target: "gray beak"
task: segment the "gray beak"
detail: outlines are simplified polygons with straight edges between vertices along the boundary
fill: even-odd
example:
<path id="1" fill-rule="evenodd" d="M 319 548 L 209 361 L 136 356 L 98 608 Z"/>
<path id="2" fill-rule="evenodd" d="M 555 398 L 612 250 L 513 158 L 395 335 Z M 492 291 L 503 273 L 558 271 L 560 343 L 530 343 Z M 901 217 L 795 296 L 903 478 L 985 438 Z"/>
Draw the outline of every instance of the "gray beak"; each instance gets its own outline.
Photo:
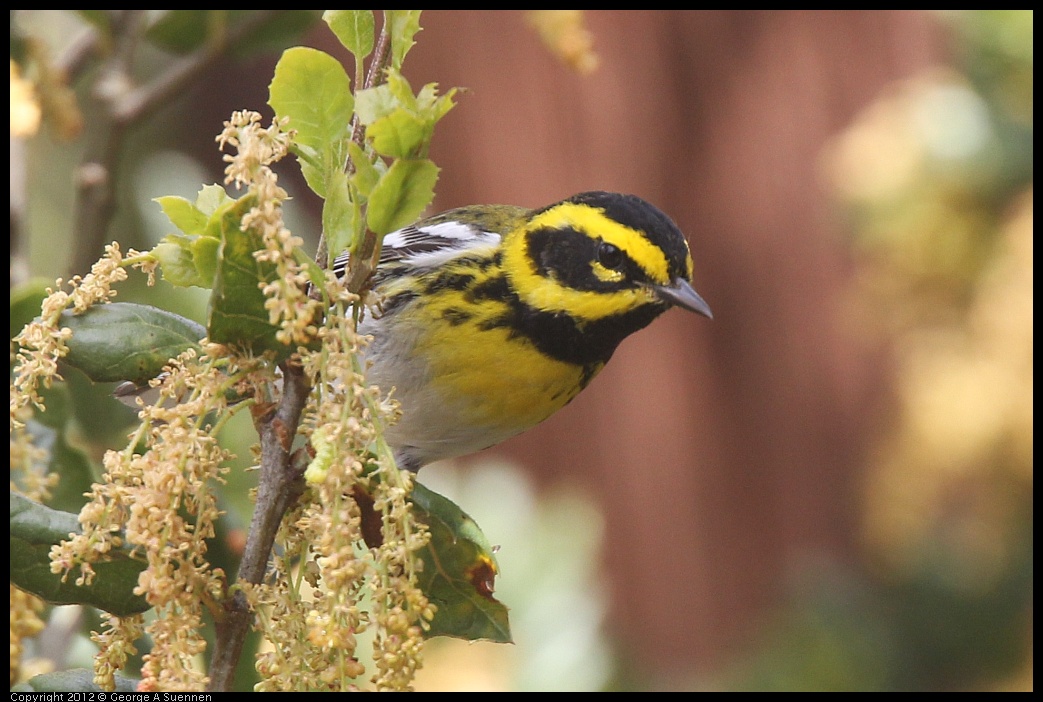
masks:
<path id="1" fill-rule="evenodd" d="M 708 304 L 694 289 L 688 281 L 678 277 L 671 285 L 653 286 L 656 295 L 664 302 L 702 315 L 713 320 L 713 314 Z"/>

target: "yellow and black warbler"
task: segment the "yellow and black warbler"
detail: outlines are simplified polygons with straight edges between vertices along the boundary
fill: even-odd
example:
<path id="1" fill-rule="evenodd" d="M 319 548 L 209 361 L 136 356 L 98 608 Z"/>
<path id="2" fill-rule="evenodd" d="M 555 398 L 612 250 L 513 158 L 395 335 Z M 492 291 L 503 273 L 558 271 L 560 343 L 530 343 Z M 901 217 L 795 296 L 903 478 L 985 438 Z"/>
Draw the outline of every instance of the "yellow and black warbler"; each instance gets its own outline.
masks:
<path id="1" fill-rule="evenodd" d="M 374 338 L 364 352 L 369 366 L 367 380 L 393 392 L 401 407 L 402 417 L 385 434 L 400 467 L 414 471 L 431 462 L 470 453 L 492 446 L 541 422 L 573 399 L 605 365 L 621 341 L 674 305 L 712 318 L 710 308 L 692 287 L 693 263 L 685 237 L 666 214 L 637 196 L 605 192 L 585 192 L 540 209 L 505 206 L 462 207 L 423 220 L 386 236 L 372 288 L 381 301 L 380 312 L 363 320 L 359 331 Z M 342 272 L 347 258 L 342 255 L 334 265 Z"/>

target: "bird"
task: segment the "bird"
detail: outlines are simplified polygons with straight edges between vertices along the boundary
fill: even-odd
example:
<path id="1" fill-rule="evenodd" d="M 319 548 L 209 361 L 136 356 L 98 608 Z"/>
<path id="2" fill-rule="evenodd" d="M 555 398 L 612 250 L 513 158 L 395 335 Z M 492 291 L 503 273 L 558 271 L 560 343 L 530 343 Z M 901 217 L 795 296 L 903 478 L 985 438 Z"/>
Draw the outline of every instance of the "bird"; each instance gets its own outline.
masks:
<path id="1" fill-rule="evenodd" d="M 685 236 L 665 213 L 637 195 L 590 190 L 540 208 L 499 205 L 465 206 L 434 215 L 386 235 L 370 289 L 379 301 L 378 312 L 365 315 L 357 330 L 373 339 L 363 350 L 368 381 L 393 394 L 402 414 L 384 433 L 399 468 L 415 471 L 433 462 L 474 453 L 497 444 L 542 422 L 574 399 L 605 366 L 621 342 L 674 306 L 713 319 L 709 304 L 692 288 L 693 260 Z M 334 259 L 334 271 L 343 276 L 348 262 L 347 252 Z"/>

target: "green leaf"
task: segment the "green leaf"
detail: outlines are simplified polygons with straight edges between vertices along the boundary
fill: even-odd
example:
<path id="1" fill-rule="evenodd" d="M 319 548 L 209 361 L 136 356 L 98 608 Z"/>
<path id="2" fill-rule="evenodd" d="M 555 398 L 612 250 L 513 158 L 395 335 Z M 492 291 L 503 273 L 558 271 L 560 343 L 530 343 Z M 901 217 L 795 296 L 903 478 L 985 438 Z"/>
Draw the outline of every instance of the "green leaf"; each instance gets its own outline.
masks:
<path id="1" fill-rule="evenodd" d="M 439 170 L 431 160 L 409 160 L 403 159 L 394 162 L 373 189 L 369 201 L 367 215 L 367 224 L 370 230 L 381 236 L 405 226 L 415 221 L 432 200 Z"/>
<path id="2" fill-rule="evenodd" d="M 394 70 L 388 70 L 387 83 L 372 89 L 360 91 L 356 105 L 360 120 L 367 128 L 366 134 L 376 151 L 382 155 L 393 158 L 422 158 L 426 155 L 435 125 L 454 105 L 453 101 L 456 91 L 451 89 L 445 96 L 438 97 L 436 84 L 427 84 L 416 97 L 407 80 Z"/>
<path id="3" fill-rule="evenodd" d="M 454 99 L 459 90 L 454 87 L 441 96 L 437 95 L 437 83 L 427 83 L 417 96 L 418 109 L 429 119 L 436 123 L 455 106 Z"/>
<path id="4" fill-rule="evenodd" d="M 235 207 L 238 201 L 231 198 L 220 185 L 208 185 L 200 190 L 194 204 L 182 197 L 168 196 L 155 199 L 169 219 L 182 232 L 169 235 L 150 252 L 159 262 L 164 280 L 181 287 L 196 286 L 210 289 L 217 267 L 218 246 L 220 242 L 221 220 L 225 213 Z"/>
<path id="5" fill-rule="evenodd" d="M 11 687 L 11 692 L 58 692 L 62 693 L 73 692 L 84 692 L 101 693 L 108 692 L 94 684 L 94 671 L 89 669 L 79 668 L 41 674 L 34 677 L 25 682 Z M 119 674 L 115 674 L 115 692 L 124 693 L 137 693 L 137 686 L 140 680 L 127 677 Z M 101 700 L 105 698 L 100 696 L 93 696 L 89 699 Z M 136 698 L 145 699 L 145 694 L 137 694 Z"/>
<path id="6" fill-rule="evenodd" d="M 268 322 L 269 316 L 265 306 L 265 296 L 260 286 L 274 280 L 277 274 L 274 264 L 256 260 L 254 253 L 264 248 L 260 235 L 241 228 L 242 213 L 251 205 L 248 201 L 241 201 L 241 205 L 226 213 L 222 220 L 222 235 L 217 267 L 208 311 L 207 334 L 211 341 L 232 345 L 258 353 L 271 349 L 284 356 L 293 350 L 276 339 L 277 327 Z"/>
<path id="7" fill-rule="evenodd" d="M 163 279 L 173 285 L 184 287 L 196 286 L 206 288 L 212 287 L 213 276 L 203 276 L 197 268 L 192 251 L 192 241 L 185 241 L 186 237 L 175 235 L 168 235 L 161 243 L 156 245 L 150 253 L 158 260 Z"/>
<path id="8" fill-rule="evenodd" d="M 354 104 L 349 77 L 341 64 L 331 56 L 321 51 L 304 47 L 295 47 L 284 52 L 277 65 L 270 89 L 269 103 L 279 118 L 289 118 L 289 128 L 296 131 L 296 143 L 314 150 L 313 162 L 320 172 L 320 180 L 325 184 L 335 171 L 342 170 L 345 164 Z M 309 178 L 309 185 L 314 188 Z"/>
<path id="9" fill-rule="evenodd" d="M 279 117 L 289 117 L 289 127 L 297 131 L 297 141 L 319 150 L 326 144 L 348 136 L 351 116 L 354 107 L 349 77 L 340 62 L 325 52 L 305 47 L 294 47 L 284 52 L 277 65 L 270 89 L 269 103 Z"/>
<path id="10" fill-rule="evenodd" d="M 360 216 L 359 208 L 355 206 L 350 194 L 347 174 L 342 171 L 335 171 L 327 183 L 327 191 L 322 213 L 323 230 L 327 238 L 327 247 L 330 252 L 341 252 L 350 246 L 355 234 L 357 221 Z"/>
<path id="11" fill-rule="evenodd" d="M 326 199 L 326 187 L 327 171 L 321 155 L 316 150 L 304 145 L 293 144 L 293 152 L 297 157 L 300 168 L 309 188 L 321 198 Z"/>
<path id="12" fill-rule="evenodd" d="M 49 388 L 44 387 L 41 392 L 46 410 L 42 412 L 36 412 L 27 424 L 34 437 L 34 444 L 51 451 L 57 435 L 46 430 L 63 431 L 73 418 L 75 408 L 66 383 L 55 383 Z M 17 479 L 12 475 L 12 481 Z"/>
<path id="13" fill-rule="evenodd" d="M 399 107 L 399 104 L 387 83 L 375 87 L 359 90 L 356 96 L 356 111 L 362 124 L 368 125 L 389 114 Z"/>
<path id="14" fill-rule="evenodd" d="M 78 573 L 72 571 L 63 583 L 61 574 L 51 573 L 49 554 L 51 547 L 69 538 L 70 534 L 80 532 L 80 526 L 76 515 L 52 509 L 34 502 L 14 492 L 10 492 L 10 578 L 14 585 L 53 604 L 84 604 L 99 608 L 118 616 L 125 616 L 146 611 L 150 608 L 144 597 L 132 593 L 146 564 L 132 559 L 125 551 L 110 552 L 105 559 L 92 564 L 97 574 L 91 586 L 78 586 L 74 583 Z"/>
<path id="15" fill-rule="evenodd" d="M 326 10 L 323 14 L 323 19 L 341 42 L 358 60 L 363 60 L 373 51 L 375 24 L 373 10 Z"/>
<path id="16" fill-rule="evenodd" d="M 386 168 L 381 168 L 385 162 L 374 163 L 360 146 L 352 142 L 349 146 L 349 154 L 355 170 L 351 178 L 351 182 L 364 199 L 368 197 L 384 172 L 386 172 Z"/>
<path id="17" fill-rule="evenodd" d="M 112 303 L 93 306 L 80 315 L 73 315 L 71 311 L 63 312 L 61 324 L 72 330 L 72 336 L 67 343 L 69 351 L 63 361 L 83 372 L 94 382 L 109 382 L 127 380 L 143 383 L 156 376 L 170 358 L 190 347 L 195 347 L 206 332 L 199 324 L 178 315 L 151 306 L 129 303 Z"/>
<path id="18" fill-rule="evenodd" d="M 399 109 L 367 126 L 366 134 L 371 140 L 374 149 L 383 156 L 406 159 L 421 156 L 425 151 L 433 132 L 433 124 L 413 113 L 403 109 Z"/>
<path id="19" fill-rule="evenodd" d="M 471 640 L 486 640 L 505 643 L 512 642 L 507 608 L 492 596 L 494 581 L 498 568 L 490 545 L 476 523 L 453 502 L 417 483 L 414 487 L 411 497 L 418 518 L 429 526 L 431 541 L 420 554 L 425 565 L 418 578 L 419 587 L 437 608 L 428 636 L 449 636 Z"/>
<path id="20" fill-rule="evenodd" d="M 396 102 L 399 107 L 414 111 L 417 109 L 417 100 L 407 79 L 397 70 L 392 68 L 387 70 L 386 75 L 386 84 Z"/>
<path id="21" fill-rule="evenodd" d="M 215 184 L 210 184 L 202 187 L 198 193 L 195 203 L 196 209 L 210 217 L 216 214 L 221 210 L 230 206 L 235 202 L 221 185 Z"/>
<path id="22" fill-rule="evenodd" d="M 210 287 L 216 274 L 220 247 L 220 240 L 214 237 L 206 236 L 201 236 L 191 243 L 189 248 L 194 266 L 199 276 L 206 283 L 201 287 Z"/>
<path id="23" fill-rule="evenodd" d="M 391 66 L 396 69 L 400 69 L 408 52 L 415 43 L 414 38 L 421 28 L 419 22 L 421 10 L 385 10 L 385 17 L 391 29 Z"/>
<path id="24" fill-rule="evenodd" d="M 297 263 L 303 267 L 308 278 L 311 284 L 320 290 L 324 290 L 325 278 L 325 271 L 309 256 L 300 248 L 296 248 L 293 253 L 294 259 Z"/>
<path id="25" fill-rule="evenodd" d="M 37 429 L 50 433 L 50 440 L 47 445 L 49 456 L 45 473 L 61 475 L 60 479 L 53 491 L 49 501 L 51 506 L 58 509 L 77 510 L 84 504 L 84 494 L 89 492 L 96 476 L 89 457 L 82 445 L 82 438 L 75 434 L 81 429 L 72 425 L 66 421 L 52 429 L 42 426 L 44 418 L 52 414 L 52 397 L 48 397 L 47 412 L 40 413 L 41 425 Z M 117 403 L 106 402 L 107 407 L 93 406 L 93 417 L 105 417 L 108 413 L 104 410 Z M 69 391 L 68 383 L 56 385 L 51 389 Z M 70 397 L 66 401 L 73 405 L 69 408 L 75 413 L 75 399 Z M 34 444 L 42 447 L 46 445 L 42 442 L 35 439 Z M 92 432 L 91 437 L 96 442 L 100 437 Z M 128 430 L 124 426 L 123 437 L 124 441 Z"/>
<path id="26" fill-rule="evenodd" d="M 26 422 L 26 429 L 31 435 L 33 445 L 45 450 L 33 464 L 33 476 L 38 473 L 59 475 L 60 479 L 52 491 L 49 503 L 53 508 L 78 511 L 83 504 L 96 475 L 88 454 L 93 448 L 114 443 L 106 443 L 106 433 L 111 432 L 112 440 L 125 442 L 130 414 L 122 405 L 111 402 L 111 387 L 96 385 L 74 369 L 63 370 L 64 381 L 41 390 L 46 411 L 38 412 Z M 12 470 L 11 477 L 12 488 L 25 493 L 30 487 L 21 471 Z M 102 425 L 99 430 L 95 422 Z"/>
<path id="27" fill-rule="evenodd" d="M 196 235 L 204 235 L 209 217 L 186 198 L 175 196 L 162 196 L 154 199 L 160 206 L 164 213 L 178 229 L 187 234 Z"/>

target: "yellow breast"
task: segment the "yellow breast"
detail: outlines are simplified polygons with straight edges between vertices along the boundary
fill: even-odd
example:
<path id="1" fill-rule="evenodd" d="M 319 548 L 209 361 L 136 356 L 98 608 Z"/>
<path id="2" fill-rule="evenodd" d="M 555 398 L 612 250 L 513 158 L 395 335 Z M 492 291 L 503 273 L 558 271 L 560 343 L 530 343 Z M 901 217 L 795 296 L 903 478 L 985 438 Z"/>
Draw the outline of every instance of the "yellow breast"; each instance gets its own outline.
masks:
<path id="1" fill-rule="evenodd" d="M 528 340 L 513 336 L 509 328 L 495 328 L 472 334 L 454 335 L 455 327 L 441 327 L 426 335 L 421 350 L 430 363 L 433 382 L 441 394 L 468 399 L 468 421 L 478 425 L 493 426 L 506 430 L 521 431 L 542 421 L 561 408 L 575 397 L 589 378 L 581 367 L 551 359 L 534 347 Z"/>

